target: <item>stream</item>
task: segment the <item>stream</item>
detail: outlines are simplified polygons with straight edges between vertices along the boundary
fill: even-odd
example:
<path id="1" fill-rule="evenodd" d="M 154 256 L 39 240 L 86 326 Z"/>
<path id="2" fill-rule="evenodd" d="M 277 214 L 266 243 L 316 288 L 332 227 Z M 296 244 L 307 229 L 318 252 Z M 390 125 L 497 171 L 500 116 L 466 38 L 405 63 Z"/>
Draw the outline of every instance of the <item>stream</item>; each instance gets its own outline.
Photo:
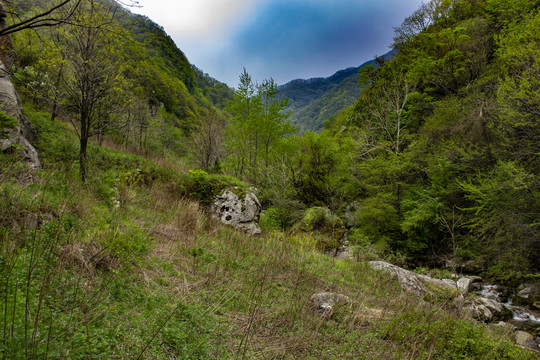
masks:
<path id="1" fill-rule="evenodd" d="M 509 322 L 519 328 L 520 330 L 533 331 L 538 334 L 540 330 L 540 317 L 533 313 L 532 311 L 520 306 L 513 305 L 512 299 L 514 298 L 515 294 L 511 294 L 511 296 L 504 296 L 504 292 L 498 285 L 486 284 L 481 284 L 479 289 L 475 290 L 479 296 L 494 300 L 500 303 L 512 312 L 513 318 Z"/>

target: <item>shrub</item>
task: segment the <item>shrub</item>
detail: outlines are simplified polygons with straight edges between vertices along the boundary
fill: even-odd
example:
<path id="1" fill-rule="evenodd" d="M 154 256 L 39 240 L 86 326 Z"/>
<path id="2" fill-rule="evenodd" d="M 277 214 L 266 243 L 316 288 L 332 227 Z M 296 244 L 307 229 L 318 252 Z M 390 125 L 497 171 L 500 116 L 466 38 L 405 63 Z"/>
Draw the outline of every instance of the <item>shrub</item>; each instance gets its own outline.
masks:
<path id="1" fill-rule="evenodd" d="M 208 206 L 211 204 L 213 197 L 219 194 L 223 189 L 228 188 L 235 189 L 239 196 L 243 196 L 249 187 L 249 185 L 233 177 L 219 174 L 209 174 L 202 170 L 196 169 L 198 170 L 189 170 L 188 174 L 184 175 L 181 181 L 183 186 L 186 190 L 186 196 L 199 201 L 199 203 Z"/>
<path id="2" fill-rule="evenodd" d="M 339 241 L 345 236 L 346 230 L 344 223 L 339 217 L 331 213 L 328 209 L 320 207 L 314 207 L 307 210 L 303 218 L 296 226 L 296 231 L 312 232 L 313 231 L 319 232 L 327 236 Z"/>
<path id="3" fill-rule="evenodd" d="M 12 116 L 7 115 L 5 112 L 0 110 L 0 138 L 3 138 L 7 136 L 7 130 L 11 130 L 16 128 L 18 124 L 18 122 L 16 118 Z"/>

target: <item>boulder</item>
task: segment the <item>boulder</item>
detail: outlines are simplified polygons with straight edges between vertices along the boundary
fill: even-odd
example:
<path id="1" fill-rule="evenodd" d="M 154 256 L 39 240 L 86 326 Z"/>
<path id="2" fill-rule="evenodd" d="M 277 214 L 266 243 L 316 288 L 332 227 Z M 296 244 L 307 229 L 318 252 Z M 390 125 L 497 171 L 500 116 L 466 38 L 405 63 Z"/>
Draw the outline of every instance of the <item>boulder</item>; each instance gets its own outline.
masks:
<path id="1" fill-rule="evenodd" d="M 519 305 L 528 305 L 532 306 L 536 302 L 540 301 L 540 282 L 533 284 L 524 284 L 519 287 L 519 290 L 514 299 L 515 303 Z"/>
<path id="2" fill-rule="evenodd" d="M 539 351 L 539 347 L 536 341 L 534 336 L 526 332 L 522 331 L 517 331 L 515 334 L 515 339 L 517 344 L 523 347 L 536 350 L 537 351 Z"/>
<path id="3" fill-rule="evenodd" d="M 334 253 L 334 256 L 339 259 L 350 259 L 354 260 L 355 259 L 354 252 L 353 248 L 349 246 L 349 242 L 347 238 L 347 236 L 345 236 L 338 247 L 336 249 Z"/>
<path id="4" fill-rule="evenodd" d="M 346 295 L 334 293 L 320 293 L 312 295 L 311 299 L 313 306 L 320 312 L 323 317 L 328 318 L 332 316 L 334 309 L 335 305 L 345 305 L 351 302 L 350 298 Z"/>
<path id="5" fill-rule="evenodd" d="M 506 320 L 512 317 L 511 311 L 507 309 L 504 305 L 495 300 L 482 297 L 468 298 L 463 307 L 464 312 L 469 316 L 477 320 L 485 322 L 490 322 L 496 320 Z"/>
<path id="6" fill-rule="evenodd" d="M 262 232 L 258 224 L 261 210 L 261 205 L 255 194 L 251 192 L 242 192 L 236 188 L 234 190 L 226 189 L 219 195 L 214 197 L 211 209 L 211 213 L 212 217 L 217 218 L 223 223 L 229 225 L 250 235 L 257 235 Z"/>
<path id="7" fill-rule="evenodd" d="M 369 264 L 373 269 L 382 270 L 392 275 L 400 284 L 404 290 L 411 292 L 422 298 L 426 297 L 427 295 L 434 296 L 455 297 L 459 295 L 458 289 L 455 281 L 448 279 L 441 280 L 432 278 L 428 276 L 415 273 L 382 261 L 370 261 Z"/>
<path id="8" fill-rule="evenodd" d="M 473 282 L 473 280 L 469 278 L 465 277 L 463 277 L 458 280 L 457 280 L 456 284 L 458 289 L 462 294 L 466 294 L 469 292 L 471 285 Z"/>

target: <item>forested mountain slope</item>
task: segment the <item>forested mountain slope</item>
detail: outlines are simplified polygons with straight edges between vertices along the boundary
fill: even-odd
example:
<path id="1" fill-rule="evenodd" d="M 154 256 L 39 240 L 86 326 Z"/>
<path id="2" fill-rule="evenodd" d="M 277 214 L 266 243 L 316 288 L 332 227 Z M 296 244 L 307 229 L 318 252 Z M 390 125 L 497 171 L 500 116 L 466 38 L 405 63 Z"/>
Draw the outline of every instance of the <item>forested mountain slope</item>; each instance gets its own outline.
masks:
<path id="1" fill-rule="evenodd" d="M 69 116 L 70 106 L 66 101 L 70 86 L 76 79 L 77 69 L 73 68 L 77 61 L 85 56 L 91 57 L 109 71 L 110 79 L 118 86 L 108 89 L 115 91 L 116 101 L 109 102 L 110 110 L 115 106 L 119 116 L 109 124 L 113 131 L 125 141 L 140 147 L 167 148 L 176 151 L 184 151 L 179 139 L 192 131 L 196 121 L 204 112 L 217 106 L 222 108 L 225 99 L 232 97 L 232 90 L 196 69 L 161 27 L 146 17 L 132 13 L 113 2 L 93 1 L 94 13 L 77 14 L 73 21 L 97 22 L 96 32 L 89 37 L 95 47 L 86 49 L 93 52 L 84 54 L 82 48 L 77 48 L 77 33 L 67 25 L 60 27 L 61 33 L 56 29 L 41 28 L 38 32 L 14 33 L 18 61 L 14 73 L 17 81 L 37 103 L 49 106 L 61 115 Z M 15 9 L 21 15 L 34 13 L 49 6 L 50 1 L 13 3 Z M 37 86 L 37 79 L 46 79 Z M 99 15 L 99 13 L 108 11 L 108 15 Z"/>
<path id="2" fill-rule="evenodd" d="M 289 103 L 286 109 L 286 113 L 290 114 L 289 121 L 302 133 L 306 131 L 321 131 L 326 121 L 335 116 L 343 109 L 353 104 L 361 93 L 361 84 L 359 84 L 359 70 L 368 65 L 372 65 L 376 64 L 376 60 L 371 60 L 358 67 L 353 67 L 339 71 L 327 78 L 314 78 L 305 80 L 301 79 L 293 80 L 286 84 L 279 86 L 279 98 L 288 99 Z M 393 55 L 393 50 L 379 58 L 390 59 Z"/>
<path id="3" fill-rule="evenodd" d="M 493 0 L 489 1 L 434 1 L 424 5 L 396 30 L 395 44 L 400 52 L 378 69 L 368 67 L 361 77 L 369 83 L 356 103 L 335 120 L 331 138 L 344 138 L 339 132 L 346 126 L 353 156 L 351 181 L 357 181 L 356 211 L 360 237 L 380 244 L 381 240 L 418 261 L 422 258 L 455 263 L 463 259 L 473 259 L 495 277 L 509 278 L 538 273 L 540 266 L 539 132 L 540 128 L 539 93 L 540 50 L 538 32 L 540 18 L 538 1 L 528 0 L 514 1 Z"/>

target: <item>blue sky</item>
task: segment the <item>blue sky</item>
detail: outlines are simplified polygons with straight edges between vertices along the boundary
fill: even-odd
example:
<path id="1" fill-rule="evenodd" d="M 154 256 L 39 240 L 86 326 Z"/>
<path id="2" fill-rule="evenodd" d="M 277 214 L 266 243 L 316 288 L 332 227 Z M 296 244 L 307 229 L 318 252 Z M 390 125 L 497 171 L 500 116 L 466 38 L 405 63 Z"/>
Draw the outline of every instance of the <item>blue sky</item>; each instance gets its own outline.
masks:
<path id="1" fill-rule="evenodd" d="M 279 85 L 297 78 L 326 77 L 341 69 L 358 65 L 386 52 L 392 41 L 393 27 L 397 26 L 421 4 L 421 0 L 139 0 L 140 7 L 131 11 L 146 15 L 163 27 L 193 64 L 229 86 L 236 87 L 239 75 L 244 66 L 257 82 L 273 77 Z"/>

